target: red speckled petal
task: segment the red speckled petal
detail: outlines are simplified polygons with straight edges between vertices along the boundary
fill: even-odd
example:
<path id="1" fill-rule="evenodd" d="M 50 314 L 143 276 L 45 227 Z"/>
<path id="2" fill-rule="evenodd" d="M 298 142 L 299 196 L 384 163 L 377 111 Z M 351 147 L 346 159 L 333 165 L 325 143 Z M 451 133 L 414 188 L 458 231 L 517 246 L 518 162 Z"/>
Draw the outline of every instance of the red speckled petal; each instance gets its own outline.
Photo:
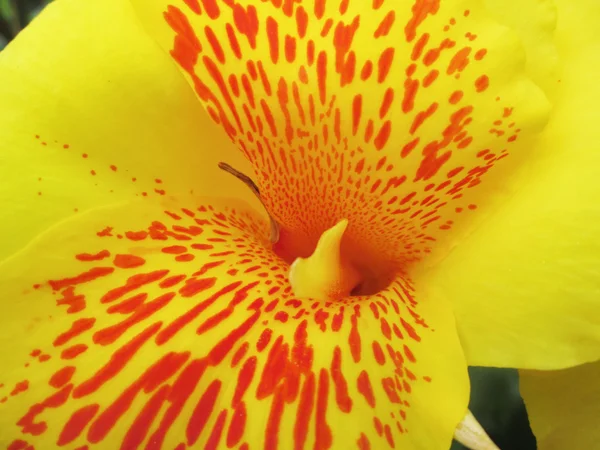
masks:
<path id="1" fill-rule="evenodd" d="M 558 18 L 555 40 L 561 59 L 560 78 L 555 79 L 555 103 L 550 122 L 532 149 L 538 158 L 530 166 L 530 175 L 522 180 L 488 221 L 453 250 L 447 258 L 426 274 L 411 273 L 414 278 L 439 289 L 453 305 L 465 353 L 470 365 L 480 365 L 554 370 L 598 360 L 600 356 L 600 215 L 600 146 L 600 128 L 596 126 L 600 99 L 600 62 L 594 55 L 600 54 L 600 35 L 597 24 L 600 20 L 600 3 L 592 0 L 576 4 L 566 0 L 556 2 Z"/>
<path id="2" fill-rule="evenodd" d="M 148 449 L 229 448 L 255 449 L 350 448 L 448 448 L 454 427 L 465 413 L 468 396 L 466 369 L 449 308 L 401 276 L 386 289 L 372 297 L 351 297 L 330 303 L 294 298 L 287 280 L 287 265 L 270 251 L 267 223 L 243 205 L 196 198 L 169 200 L 153 206 L 144 201 L 85 213 L 48 231 L 30 247 L 0 266 L 0 283 L 3 287 L 0 335 L 3 352 L 0 382 L 0 443 L 11 448 L 25 448 Z"/>
<path id="3" fill-rule="evenodd" d="M 201 108 L 189 86 L 167 56 L 145 34 L 127 2 L 115 0 L 62 0 L 51 5 L 0 54 L 0 163 L 2 174 L 0 181 L 0 233 L 3 237 L 0 247 L 0 260 L 21 248 L 40 232 L 60 220 L 90 208 L 140 197 L 152 198 L 179 192 L 201 192 L 208 187 L 213 195 L 216 182 L 220 185 L 219 194 L 241 196 L 249 193 L 245 188 L 217 169 L 218 158 L 225 158 L 237 168 L 244 171 L 244 160 Z"/>
<path id="4" fill-rule="evenodd" d="M 380 0 L 239 2 L 234 0 L 134 0 L 143 22 L 184 71 L 213 120 L 220 124 L 252 164 L 269 209 L 292 234 L 313 244 L 323 231 L 346 217 L 349 221 L 348 236 L 363 261 L 393 260 L 397 266 L 411 263 L 436 250 L 440 255 L 467 230 L 460 226 L 477 209 L 490 203 L 518 162 L 528 156 L 532 134 L 544 123 L 548 106 L 543 93 L 525 78 L 524 54 L 515 33 L 497 23 L 478 1 Z M 463 228 L 461 233 L 447 233 L 454 228 Z"/>

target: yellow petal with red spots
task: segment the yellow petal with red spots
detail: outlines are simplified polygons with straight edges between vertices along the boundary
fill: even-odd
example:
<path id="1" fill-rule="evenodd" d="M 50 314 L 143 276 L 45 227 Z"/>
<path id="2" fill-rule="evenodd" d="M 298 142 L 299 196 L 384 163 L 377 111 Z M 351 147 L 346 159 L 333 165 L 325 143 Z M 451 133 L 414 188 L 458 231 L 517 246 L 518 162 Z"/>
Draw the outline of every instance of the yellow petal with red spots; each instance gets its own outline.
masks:
<path id="1" fill-rule="evenodd" d="M 350 221 L 346 234 L 356 250 L 354 261 L 379 272 L 400 266 L 405 268 L 432 252 L 442 257 L 448 247 L 473 226 L 474 211 L 494 202 L 516 163 L 529 156 L 532 138 L 545 121 L 549 106 L 543 93 L 526 78 L 525 53 L 515 32 L 497 23 L 479 1 L 391 0 L 238 1 L 232 0 L 134 0 L 142 21 L 182 69 L 214 121 L 220 124 L 253 166 L 266 204 L 295 244 L 302 243 L 295 256 L 307 256 L 322 232 L 346 217 Z"/>
<path id="2" fill-rule="evenodd" d="M 58 221 L 91 207 L 110 204 L 139 196 L 157 197 L 178 192 L 199 192 L 220 182 L 219 194 L 240 196 L 250 193 L 216 168 L 219 158 L 224 158 L 241 170 L 245 169 L 242 158 L 198 104 L 192 91 L 172 62 L 145 34 L 127 3 L 115 0 L 99 1 L 62 0 L 52 4 L 0 54 L 0 141 L 2 176 L 0 183 L 0 233 L 3 237 L 0 247 L 0 260 L 21 248 L 39 233 Z"/>
<path id="3" fill-rule="evenodd" d="M 462 341 L 470 364 L 542 369 L 558 369 L 597 360 L 600 356 L 600 233 L 600 182 L 598 178 L 600 130 L 597 124 L 597 112 L 600 101 L 600 62 L 592 56 L 600 53 L 600 34 L 596 25 L 600 19 L 600 6 L 594 0 L 574 3 L 559 0 L 557 7 L 556 47 L 562 62 L 560 78 L 556 79 L 555 103 L 550 122 L 533 149 L 537 159 L 529 165 L 529 172 L 515 188 L 513 194 L 476 232 L 459 244 L 440 266 L 417 278 L 424 282 L 434 283 L 453 304 Z"/>
<path id="4" fill-rule="evenodd" d="M 597 448 L 600 437 L 600 429 L 597 424 L 600 416 L 600 362 L 595 362 L 563 370 L 543 372 L 539 371 L 520 371 L 520 389 L 527 408 L 530 423 L 537 441 L 538 450 L 559 450 L 567 448 L 586 449 L 592 449 Z"/>
<path id="5" fill-rule="evenodd" d="M 0 395 L 0 443 L 12 449 L 37 448 L 185 449 L 190 448 L 290 449 L 315 448 L 448 448 L 456 424 L 465 415 L 468 396 L 466 369 L 449 306 L 400 276 L 388 288 L 373 296 L 349 297 L 329 302 L 294 297 L 288 281 L 288 265 L 270 250 L 268 223 L 242 204 L 219 202 L 196 197 L 177 199 L 164 198 L 154 203 L 143 201 L 90 211 L 54 227 L 0 267 L 0 283 L 3 287 L 0 334 L 3 352 Z"/>

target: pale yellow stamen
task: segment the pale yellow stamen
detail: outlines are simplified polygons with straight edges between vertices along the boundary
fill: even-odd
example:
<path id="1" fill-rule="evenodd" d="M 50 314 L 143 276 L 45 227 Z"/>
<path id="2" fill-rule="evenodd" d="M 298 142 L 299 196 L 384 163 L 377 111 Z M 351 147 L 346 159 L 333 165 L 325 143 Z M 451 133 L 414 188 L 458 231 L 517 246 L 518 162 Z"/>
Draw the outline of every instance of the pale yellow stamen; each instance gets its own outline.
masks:
<path id="1" fill-rule="evenodd" d="M 306 258 L 297 258 L 290 267 L 289 279 L 295 295 L 299 297 L 305 297 L 323 300 L 333 300 L 348 296 L 361 280 L 360 274 L 343 256 L 341 250 L 341 244 L 344 233 L 348 225 L 348 221 L 344 219 L 323 233 L 312 255 Z"/>
<path id="2" fill-rule="evenodd" d="M 465 417 L 456 428 L 454 434 L 454 439 L 468 448 L 472 450 L 500 450 L 489 437 L 470 411 L 468 411 Z"/>

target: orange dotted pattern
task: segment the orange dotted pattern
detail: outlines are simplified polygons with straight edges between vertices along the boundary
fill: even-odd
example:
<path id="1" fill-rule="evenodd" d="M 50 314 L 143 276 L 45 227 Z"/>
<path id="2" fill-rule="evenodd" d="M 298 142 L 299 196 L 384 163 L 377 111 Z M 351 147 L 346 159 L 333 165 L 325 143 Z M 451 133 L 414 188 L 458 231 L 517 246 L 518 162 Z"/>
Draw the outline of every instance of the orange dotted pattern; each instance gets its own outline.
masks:
<path id="1" fill-rule="evenodd" d="M 56 315 L 69 318 L 70 325 L 24 358 L 27 369 L 49 373 L 39 386 L 26 379 L 13 386 L 0 384 L 1 408 L 11 408 L 12 397 L 30 394 L 31 405 L 24 415 L 15 418 L 12 441 L 9 450 L 45 448 L 49 445 L 76 449 L 111 448 L 132 449 L 201 448 L 303 448 L 310 443 L 316 448 L 335 448 L 337 430 L 329 424 L 333 414 L 355 415 L 363 429 L 342 431 L 355 433 L 358 448 L 394 448 L 408 432 L 412 392 L 435 387 L 435 375 L 418 370 L 423 346 L 434 331 L 419 313 L 419 303 L 409 280 L 399 277 L 387 289 L 372 297 L 351 297 L 332 303 L 294 297 L 287 278 L 288 266 L 271 251 L 264 222 L 249 213 L 206 205 L 169 211 L 140 229 L 120 229 L 109 224 L 88 234 L 101 250 L 84 249 L 73 256 L 79 270 L 58 279 L 41 280 L 25 293 L 56 304 Z M 287 411 L 294 419 L 293 436 L 280 433 L 281 419 Z M 250 414 L 253 403 L 267 403 L 269 414 Z M 261 430 L 259 442 L 248 438 L 250 430 Z M 57 410 L 67 419 L 58 424 L 55 419 Z M 81 375 L 82 368 L 93 368 L 92 375 Z M 123 248 L 138 249 L 125 254 Z M 371 443 L 367 435 L 377 437 Z"/>
<path id="2" fill-rule="evenodd" d="M 452 3 L 437 0 L 393 1 L 272 0 L 258 3 L 229 0 L 188 0 L 170 4 L 163 16 L 175 35 L 171 55 L 188 76 L 214 122 L 219 123 L 252 164 L 266 206 L 295 240 L 311 249 L 322 232 L 344 217 L 350 220 L 347 236 L 362 261 L 383 259 L 405 267 L 430 253 L 435 242 L 478 205 L 470 195 L 499 161 L 507 157 L 521 130 L 511 118 L 514 106 L 505 104 L 493 89 L 495 66 L 485 64 L 496 49 L 485 45 L 493 40 L 481 34 L 480 24 L 486 13 L 478 9 L 460 9 Z"/>

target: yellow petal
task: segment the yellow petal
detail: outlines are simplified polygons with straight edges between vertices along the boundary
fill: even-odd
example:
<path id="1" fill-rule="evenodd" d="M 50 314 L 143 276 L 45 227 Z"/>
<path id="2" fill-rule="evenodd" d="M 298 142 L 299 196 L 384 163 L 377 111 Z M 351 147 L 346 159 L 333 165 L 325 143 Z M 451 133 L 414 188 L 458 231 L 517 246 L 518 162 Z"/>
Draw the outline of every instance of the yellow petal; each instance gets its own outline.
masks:
<path id="1" fill-rule="evenodd" d="M 600 362 L 595 362 L 563 370 L 546 372 L 536 371 L 520 371 L 520 389 L 527 408 L 530 423 L 536 438 L 539 450 L 560 450 L 569 448 L 578 449 L 596 449 L 600 440 L 600 429 L 597 424 L 600 416 Z"/>
<path id="2" fill-rule="evenodd" d="M 600 6 L 594 0 L 574 3 L 560 1 L 558 5 L 556 43 L 562 63 L 562 72 L 557 82 L 556 100 L 551 121 L 535 149 L 536 158 L 503 206 L 466 240 L 460 243 L 443 263 L 418 279 L 435 283 L 454 305 L 460 334 L 470 364 L 547 369 L 566 367 L 598 359 L 600 355 L 600 236 L 598 229 L 600 222 L 600 180 L 598 176 L 600 129 L 597 125 L 597 106 L 600 102 L 600 91 L 597 80 L 600 75 L 600 62 L 591 56 L 600 52 L 600 37 L 597 26 L 600 15 Z"/>
<path id="3" fill-rule="evenodd" d="M 0 345 L 3 349 L 0 396 L 0 443 L 5 447 L 15 442 L 40 448 L 54 447 L 99 449 L 270 448 L 358 448 L 447 449 L 455 427 L 466 411 L 469 380 L 449 307 L 400 277 L 386 290 L 372 297 L 348 297 L 334 303 L 295 298 L 286 277 L 289 267 L 270 250 L 268 222 L 243 205 L 198 198 L 162 199 L 160 204 L 143 201 L 90 211 L 54 227 L 27 248 L 0 266 L 0 283 L 5 301 L 0 304 Z"/>
<path id="4" fill-rule="evenodd" d="M 555 0 L 537 0 L 533 1 L 509 0 L 484 0 L 485 7 L 493 14 L 495 19 L 513 29 L 518 35 L 524 47 L 526 55 L 526 73 L 537 85 L 543 89 L 547 96 L 553 99 L 556 91 L 556 81 L 559 77 L 559 59 L 554 40 L 554 32 L 556 27 L 557 15 Z"/>
<path id="5" fill-rule="evenodd" d="M 52 4 L 0 54 L 0 164 L 2 175 L 0 182 L 0 234 L 5 237 L 0 246 L 0 260 L 19 249 L 51 224 L 89 208 L 143 196 L 156 197 L 177 192 L 200 192 L 218 181 L 223 195 L 246 190 L 216 168 L 218 160 L 226 160 L 240 169 L 245 168 L 241 158 L 199 105 L 190 88 L 172 63 L 142 31 L 127 2 L 115 0 L 61 0 Z"/>
<path id="6" fill-rule="evenodd" d="M 431 1 L 427 0 L 359 1 L 260 2 L 135 0 L 135 5 L 148 30 L 179 64 L 213 119 L 220 123 L 253 165 L 267 207 L 284 227 L 311 250 L 323 232 L 345 218 L 349 219 L 348 240 L 353 241 L 361 260 L 373 267 L 388 259 L 405 266 L 434 251 L 443 256 L 450 236 L 464 233 L 475 210 L 488 204 L 516 163 L 529 155 L 532 134 L 544 123 L 548 107 L 544 94 L 525 77 L 524 52 L 515 33 L 495 22 L 479 1 Z"/>

